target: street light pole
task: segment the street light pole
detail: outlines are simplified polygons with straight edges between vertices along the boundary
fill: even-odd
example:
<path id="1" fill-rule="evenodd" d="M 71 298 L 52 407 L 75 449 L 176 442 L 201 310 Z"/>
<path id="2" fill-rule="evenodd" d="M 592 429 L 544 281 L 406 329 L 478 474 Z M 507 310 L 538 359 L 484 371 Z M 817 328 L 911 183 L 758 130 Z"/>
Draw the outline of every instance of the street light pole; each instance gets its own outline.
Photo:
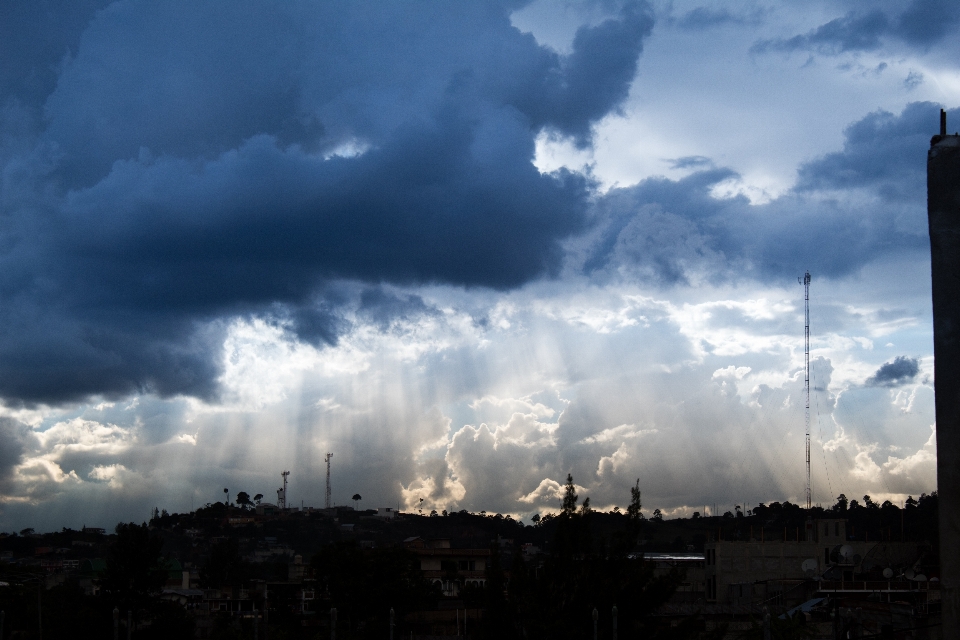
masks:
<path id="1" fill-rule="evenodd" d="M 597 630 L 598 612 L 595 607 L 592 612 L 593 630 L 593 640 L 597 640 Z"/>

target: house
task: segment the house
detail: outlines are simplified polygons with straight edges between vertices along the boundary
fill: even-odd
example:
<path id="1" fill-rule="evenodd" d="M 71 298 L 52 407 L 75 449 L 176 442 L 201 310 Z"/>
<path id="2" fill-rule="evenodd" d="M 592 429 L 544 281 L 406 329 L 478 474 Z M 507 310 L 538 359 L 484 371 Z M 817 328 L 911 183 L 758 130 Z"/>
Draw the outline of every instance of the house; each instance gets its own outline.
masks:
<path id="1" fill-rule="evenodd" d="M 404 540 L 403 545 L 418 556 L 421 570 L 425 579 L 439 586 L 445 596 L 457 597 L 463 589 L 469 586 L 482 587 L 486 581 L 486 571 L 491 553 L 489 549 L 462 549 L 452 548 L 449 539 L 426 540 L 419 537 L 412 537 Z"/>

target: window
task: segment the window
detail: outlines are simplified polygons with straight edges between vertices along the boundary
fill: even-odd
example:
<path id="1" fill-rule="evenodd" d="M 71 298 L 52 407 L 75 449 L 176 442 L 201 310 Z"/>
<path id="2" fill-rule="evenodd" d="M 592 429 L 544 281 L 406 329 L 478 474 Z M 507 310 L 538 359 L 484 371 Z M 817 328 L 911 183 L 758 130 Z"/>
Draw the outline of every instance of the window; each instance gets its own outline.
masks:
<path id="1" fill-rule="evenodd" d="M 824 564 L 829 564 L 830 558 L 830 549 L 825 547 L 824 552 Z"/>
<path id="2" fill-rule="evenodd" d="M 824 531 L 823 535 L 826 537 L 827 536 L 829 536 L 829 525 L 828 523 L 824 525 Z"/>
<path id="3" fill-rule="evenodd" d="M 840 531 L 839 522 L 835 522 L 835 536 L 840 536 Z"/>

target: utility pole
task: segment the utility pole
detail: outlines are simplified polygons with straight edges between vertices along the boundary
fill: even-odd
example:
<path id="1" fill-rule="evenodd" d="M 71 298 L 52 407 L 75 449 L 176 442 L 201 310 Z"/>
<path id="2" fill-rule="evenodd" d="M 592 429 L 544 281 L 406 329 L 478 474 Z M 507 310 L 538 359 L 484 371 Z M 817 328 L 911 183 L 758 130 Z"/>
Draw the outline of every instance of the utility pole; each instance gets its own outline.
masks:
<path id="1" fill-rule="evenodd" d="M 810 435 L 810 367 L 809 363 L 810 355 L 810 325 L 809 302 L 809 290 L 811 279 L 810 272 L 806 271 L 801 281 L 804 286 L 805 316 L 805 447 L 806 481 L 805 493 L 806 497 L 806 509 L 810 511 L 812 494 L 811 490 Z"/>
<path id="2" fill-rule="evenodd" d="M 325 458 L 326 464 L 326 481 L 325 504 L 326 509 L 331 509 L 331 499 L 332 493 L 330 476 L 331 462 L 333 455 L 332 453 L 327 453 Z"/>
<path id="3" fill-rule="evenodd" d="M 960 298 L 956 295 L 960 287 L 960 134 L 947 135 L 946 113 L 941 109 L 939 134 L 932 137 L 927 161 L 928 215 L 931 255 L 934 353 L 934 372 L 937 453 L 937 483 L 939 500 L 940 570 L 942 613 L 942 638 L 960 637 L 960 554 L 956 553 L 960 545 Z"/>

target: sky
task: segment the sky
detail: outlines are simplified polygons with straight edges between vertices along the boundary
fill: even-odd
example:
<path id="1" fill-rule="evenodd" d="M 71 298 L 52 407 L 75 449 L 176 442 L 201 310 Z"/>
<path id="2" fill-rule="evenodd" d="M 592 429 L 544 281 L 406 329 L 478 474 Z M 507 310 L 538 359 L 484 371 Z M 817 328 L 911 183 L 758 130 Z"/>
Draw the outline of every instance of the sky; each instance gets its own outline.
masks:
<path id="1" fill-rule="evenodd" d="M 154 507 L 181 513 L 244 491 L 276 503 L 281 471 L 290 470 L 288 504 L 323 507 L 326 453 L 330 452 L 333 502 L 371 508 L 486 511 L 524 518 L 557 510 L 567 473 L 595 509 L 624 508 L 638 479 L 645 511 L 680 517 L 773 501 L 805 502 L 804 272 L 810 270 L 810 418 L 813 503 L 830 506 L 839 494 L 899 502 L 936 489 L 929 250 L 925 209 L 925 152 L 945 107 L 951 132 L 960 122 L 960 3 L 935 0 L 861 2 L 554 0 L 476 2 L 179 2 L 7 0 L 0 7 L 0 530 L 76 528 L 146 520 Z"/>

